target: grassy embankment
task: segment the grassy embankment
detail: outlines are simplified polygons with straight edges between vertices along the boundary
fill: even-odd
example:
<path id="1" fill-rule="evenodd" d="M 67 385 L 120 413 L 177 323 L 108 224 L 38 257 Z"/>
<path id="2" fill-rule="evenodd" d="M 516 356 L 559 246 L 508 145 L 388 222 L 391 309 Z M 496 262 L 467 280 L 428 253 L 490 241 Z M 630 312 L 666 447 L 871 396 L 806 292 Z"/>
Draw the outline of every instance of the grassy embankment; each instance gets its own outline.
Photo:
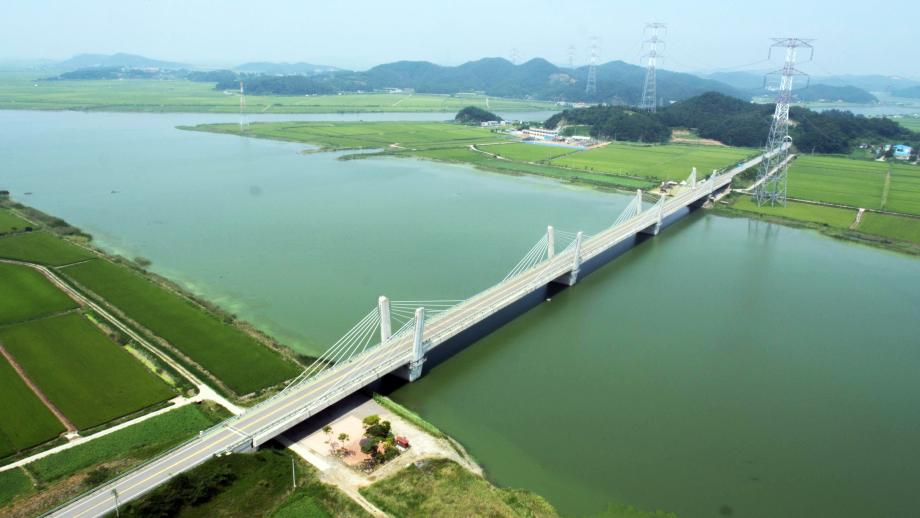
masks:
<path id="1" fill-rule="evenodd" d="M 860 160 L 839 156 L 806 156 L 798 157 L 789 170 L 788 196 L 807 202 L 789 202 L 786 208 L 764 206 L 759 208 L 747 197 L 735 197 L 730 209 L 746 215 L 755 214 L 759 217 L 815 228 L 832 236 L 854 240 L 916 254 L 920 253 L 920 168 L 906 164 Z M 859 207 L 867 209 L 858 225 L 854 224 Z"/>
<path id="2" fill-rule="evenodd" d="M 30 226 L 29 222 L 10 212 L 6 211 L 0 211 L 0 234 L 4 234 L 19 231 L 23 231 L 26 227 Z"/>
<path id="3" fill-rule="evenodd" d="M 471 473 L 451 460 L 443 459 L 431 459 L 410 465 L 394 475 L 361 490 L 362 495 L 382 510 L 393 517 L 466 516 L 518 517 L 553 517 L 558 516 L 552 506 L 539 496 L 526 491 L 500 488 L 494 486 L 484 479 Z"/>
<path id="4" fill-rule="evenodd" d="M 314 468 L 293 457 L 290 452 L 273 449 L 265 449 L 250 455 L 234 455 L 215 458 L 184 475 L 174 478 L 171 482 L 123 508 L 121 514 L 126 517 L 165 516 L 188 518 L 220 516 L 233 517 L 314 518 L 353 518 L 369 516 L 365 511 L 333 487 L 321 483 Z M 297 486 L 293 488 L 292 465 L 296 472 Z"/>
<path id="5" fill-rule="evenodd" d="M 226 413 L 218 407 L 199 405 L 188 405 L 86 443 L 43 458 L 19 468 L 0 472 L 0 516 L 33 516 L 62 503 L 101 482 L 128 470 L 132 467 L 188 439 L 226 417 Z"/>
<path id="6" fill-rule="evenodd" d="M 614 143 L 602 148 L 588 150 L 518 143 L 506 135 L 482 128 L 443 123 L 388 122 L 384 123 L 338 123 L 285 122 L 252 124 L 245 132 L 246 136 L 301 142 L 318 145 L 324 150 L 359 149 L 383 149 L 377 153 L 350 155 L 342 158 L 368 158 L 381 156 L 414 157 L 472 165 L 482 169 L 513 174 L 532 174 L 601 187 L 621 189 L 651 188 L 664 179 L 685 179 L 690 173 L 690 167 L 697 166 L 701 178 L 713 169 L 723 169 L 752 154 L 753 150 L 735 148 L 680 144 L 647 146 Z M 240 135 L 240 127 L 234 124 L 210 124 L 188 129 Z"/>
<path id="7" fill-rule="evenodd" d="M 177 80 L 162 81 L 158 80 L 34 81 L 38 76 L 47 77 L 55 73 L 19 72 L 1 72 L 0 77 L 0 109 L 71 110 L 138 112 L 184 112 L 239 113 L 239 95 L 214 90 L 214 84 Z M 276 96 L 246 95 L 246 111 L 250 113 L 331 113 L 364 112 L 454 112 L 471 105 L 498 111 L 521 111 L 554 110 L 555 106 L 548 102 L 495 98 L 477 95 L 379 94 L 347 94 L 316 96 Z"/>

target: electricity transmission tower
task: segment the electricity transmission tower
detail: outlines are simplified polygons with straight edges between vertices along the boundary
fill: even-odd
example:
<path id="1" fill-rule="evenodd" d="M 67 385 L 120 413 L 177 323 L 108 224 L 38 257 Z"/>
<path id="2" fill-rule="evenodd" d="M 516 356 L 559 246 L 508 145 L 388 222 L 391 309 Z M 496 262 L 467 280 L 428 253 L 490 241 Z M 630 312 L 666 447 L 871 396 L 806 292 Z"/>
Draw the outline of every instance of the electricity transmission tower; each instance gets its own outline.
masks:
<path id="1" fill-rule="evenodd" d="M 570 45 L 568 48 L 568 68 L 573 71 L 575 67 L 575 57 L 576 49 L 574 45 Z"/>
<path id="2" fill-rule="evenodd" d="M 244 87 L 242 79 L 240 82 L 240 120 L 239 118 L 240 131 L 243 132 L 248 127 L 248 123 L 245 118 L 245 102 Z"/>
<path id="3" fill-rule="evenodd" d="M 765 148 L 765 157 L 761 164 L 753 195 L 759 207 L 765 204 L 786 206 L 788 162 L 789 148 L 792 141 L 789 135 L 789 112 L 792 99 L 793 83 L 795 76 L 808 76 L 795 68 L 798 49 L 807 49 L 810 53 L 808 60 L 812 59 L 814 52 L 810 39 L 788 38 L 774 38 L 768 56 L 772 57 L 773 48 L 785 48 L 785 60 L 783 68 L 767 75 L 764 82 L 767 89 L 777 89 L 775 109 Z M 778 77 L 778 84 L 770 84 L 770 76 Z"/>
<path id="4" fill-rule="evenodd" d="M 658 102 L 656 80 L 656 73 L 657 59 L 662 56 L 660 50 L 664 48 L 664 42 L 662 38 L 666 31 L 666 24 L 660 23 L 647 23 L 643 31 L 645 39 L 644 46 L 648 49 L 645 55 L 647 71 L 640 103 L 638 108 L 655 113 Z"/>
<path id="5" fill-rule="evenodd" d="M 591 37 L 590 52 L 588 73 L 585 92 L 588 97 L 596 95 L 597 91 L 597 73 L 596 69 L 598 57 L 598 45 L 596 37 Z"/>
<path id="6" fill-rule="evenodd" d="M 511 62 L 514 66 L 518 64 L 518 49 L 516 48 L 512 48 L 511 51 Z"/>

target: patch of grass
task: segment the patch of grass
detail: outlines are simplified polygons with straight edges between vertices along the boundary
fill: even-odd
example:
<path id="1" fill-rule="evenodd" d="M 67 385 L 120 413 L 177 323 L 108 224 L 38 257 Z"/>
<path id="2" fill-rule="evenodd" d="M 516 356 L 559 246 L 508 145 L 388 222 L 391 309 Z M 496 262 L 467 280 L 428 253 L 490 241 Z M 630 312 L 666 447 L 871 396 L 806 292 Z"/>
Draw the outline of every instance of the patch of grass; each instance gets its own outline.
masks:
<path id="1" fill-rule="evenodd" d="M 753 149 L 685 144 L 651 145 L 630 144 L 613 142 L 605 146 L 569 155 L 552 161 L 555 164 L 591 173 L 598 172 L 647 178 L 651 180 L 671 180 L 680 181 L 686 179 L 694 166 L 698 169 L 698 178 L 705 178 L 715 169 L 726 169 L 756 153 Z"/>
<path id="2" fill-rule="evenodd" d="M 42 274 L 30 267 L 5 263 L 0 263 L 0 325 L 13 323 L 74 309 L 79 306 L 72 299 L 49 282 Z"/>
<path id="3" fill-rule="evenodd" d="M 12 213 L 8 210 L 0 209 L 0 234 L 25 230 L 25 228 L 32 225 L 25 220 Z"/>
<path id="4" fill-rule="evenodd" d="M 31 481 L 22 469 L 17 468 L 6 471 L 0 473 L 0 508 L 11 501 L 16 497 L 31 492 L 33 486 Z"/>
<path id="5" fill-rule="evenodd" d="M 920 117 L 911 117 L 906 116 L 895 119 L 899 124 L 913 131 L 920 132 Z"/>
<path id="6" fill-rule="evenodd" d="M 361 490 L 362 494 L 382 510 L 394 517 L 418 517 L 443 516 L 459 517 L 474 516 L 509 517 L 557 517 L 555 510 L 541 497 L 525 491 L 503 489 L 494 486 L 484 479 L 471 473 L 452 461 L 445 459 L 421 460 L 405 468 L 394 475 Z"/>
<path id="7" fill-rule="evenodd" d="M 175 396 L 165 383 L 147 370 L 128 353 L 104 335 L 81 315 L 69 314 L 25 323 L 0 329 L 0 341 L 51 401 L 80 429 L 87 429 L 135 412 Z"/>
<path id="8" fill-rule="evenodd" d="M 526 162 L 540 162 L 549 160 L 560 156 L 574 153 L 580 150 L 568 147 L 548 145 L 521 143 L 510 143 L 507 144 L 484 146 L 479 149 L 487 152 L 499 155 L 510 160 Z"/>
<path id="9" fill-rule="evenodd" d="M 5 358 L 0 357 L 0 396 L 2 396 L 2 418 L 0 418 L 0 459 L 51 440 L 63 432 L 66 429 L 25 383 Z"/>
<path id="10" fill-rule="evenodd" d="M 144 112 L 214 112 L 235 113 L 239 111 L 239 97 L 234 93 L 227 94 L 214 89 L 214 84 L 179 80 L 35 81 L 36 71 L 0 73 L 0 109 L 78 110 Z M 251 113 L 328 113 L 351 112 L 454 112 L 471 105 L 498 111 L 535 110 L 556 110 L 555 106 L 548 102 L 495 98 L 486 99 L 484 95 L 398 94 L 357 94 L 310 96 L 274 96 L 246 95 L 246 110 Z M 46 75 L 55 75 L 51 70 Z"/>
<path id="11" fill-rule="evenodd" d="M 294 460 L 294 466 L 298 476 L 298 486 L 292 495 L 292 456 L 284 450 L 264 449 L 254 454 L 234 455 L 215 458 L 183 475 L 179 475 L 166 485 L 124 507 L 122 516 L 173 516 L 179 518 L 226 516 L 251 517 L 279 516 L 318 517 L 363 517 L 367 514 L 343 497 L 332 496 L 336 491 L 318 482 L 315 471 Z"/>
<path id="12" fill-rule="evenodd" d="M 52 266 L 60 266 L 96 257 L 89 251 L 51 234 L 43 231 L 38 231 L 0 237 L 0 258 L 12 259 Z"/>
<path id="13" fill-rule="evenodd" d="M 820 156 L 804 155 L 797 158 L 790 167 L 788 175 L 788 196 L 798 198 L 857 207 L 878 209 L 881 205 L 885 179 L 888 169 L 888 163 L 852 159 L 840 156 Z"/>
<path id="14" fill-rule="evenodd" d="M 228 324 L 191 302 L 127 268 L 102 259 L 72 265 L 60 271 L 112 304 L 130 318 L 170 343 L 225 383 L 229 388 L 239 394 L 247 394 L 294 377 L 300 372 L 300 368 L 238 329 Z"/>
<path id="15" fill-rule="evenodd" d="M 373 396 L 374 401 L 389 410 L 433 436 L 439 438 L 447 438 L 448 436 L 435 426 L 427 421 L 422 417 L 396 402 L 388 397 L 375 393 Z"/>
<path id="16" fill-rule="evenodd" d="M 764 205 L 759 208 L 752 197 L 745 196 L 735 201 L 732 208 L 742 211 L 780 217 L 844 229 L 848 228 L 855 220 L 857 210 L 802 203 L 789 201 L 786 207 Z"/>
<path id="17" fill-rule="evenodd" d="M 212 426 L 227 415 L 223 412 L 215 412 L 201 405 L 191 404 L 171 411 L 75 447 L 38 460 L 27 465 L 27 469 L 41 482 L 49 483 L 69 475 L 103 463 L 129 458 L 133 462 L 125 463 L 123 471 L 127 470 L 128 466 L 152 457 Z"/>
<path id="18" fill-rule="evenodd" d="M 864 214 L 857 231 L 865 233 L 920 244 L 920 219 L 868 212 Z"/>

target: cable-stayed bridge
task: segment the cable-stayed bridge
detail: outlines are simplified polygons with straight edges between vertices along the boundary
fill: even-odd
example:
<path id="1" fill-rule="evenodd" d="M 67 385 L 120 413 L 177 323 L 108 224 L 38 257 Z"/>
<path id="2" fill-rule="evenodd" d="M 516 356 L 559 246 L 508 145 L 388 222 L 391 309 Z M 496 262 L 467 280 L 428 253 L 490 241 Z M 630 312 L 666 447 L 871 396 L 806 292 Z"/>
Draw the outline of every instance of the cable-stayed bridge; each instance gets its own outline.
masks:
<path id="1" fill-rule="evenodd" d="M 493 286 L 465 300 L 391 301 L 384 297 L 350 330 L 280 393 L 213 427 L 154 459 L 50 512 L 50 516 L 83 517 L 98 516 L 114 511 L 117 505 L 138 497 L 176 475 L 192 468 L 219 454 L 252 450 L 362 388 L 391 373 L 413 382 L 421 376 L 426 360 L 450 342 L 483 327 L 498 325 L 543 299 L 552 285 L 568 286 L 632 246 L 640 234 L 657 235 L 660 230 L 729 187 L 735 176 L 761 163 L 765 155 L 761 155 L 720 174 L 715 172 L 705 180 L 697 181 L 695 168 L 689 178 L 671 196 L 660 196 L 655 204 L 643 203 L 641 190 L 610 226 L 593 235 L 548 228 L 505 278 Z"/>

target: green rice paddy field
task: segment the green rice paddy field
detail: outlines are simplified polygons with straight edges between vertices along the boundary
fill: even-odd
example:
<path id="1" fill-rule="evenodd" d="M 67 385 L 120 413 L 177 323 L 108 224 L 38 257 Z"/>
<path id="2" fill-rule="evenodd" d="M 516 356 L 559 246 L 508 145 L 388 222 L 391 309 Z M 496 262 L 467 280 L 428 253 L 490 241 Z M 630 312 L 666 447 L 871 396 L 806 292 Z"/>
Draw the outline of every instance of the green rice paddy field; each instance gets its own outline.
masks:
<path id="1" fill-rule="evenodd" d="M 0 209 L 0 234 L 24 230 L 26 226 L 31 226 L 27 221 L 4 209 Z"/>
<path id="2" fill-rule="evenodd" d="M 49 266 L 60 266 L 96 257 L 89 251 L 44 231 L 37 231 L 0 237 L 0 258 L 12 259 L 37 263 Z"/>
<path id="3" fill-rule="evenodd" d="M 0 420 L 0 459 L 51 440 L 66 430 L 64 427 L 22 380 L 20 376 L 4 358 L 0 358 L 0 393 L 3 397 L 3 416 Z M 1 502 L 3 489 L 0 489 L 0 500 Z M 6 485 L 0 480 L 0 488 Z"/>
<path id="4" fill-rule="evenodd" d="M 395 144 L 391 149 L 397 150 L 403 148 L 466 147 L 472 144 L 508 140 L 507 136 L 493 133 L 487 129 L 475 127 L 434 122 L 365 122 L 343 123 L 308 122 L 287 122 L 283 123 L 258 123 L 250 124 L 245 132 L 247 136 L 308 143 L 321 146 L 325 149 L 387 148 Z M 196 127 L 203 130 L 221 133 L 240 134 L 239 124 L 213 124 Z"/>
<path id="5" fill-rule="evenodd" d="M 908 241 L 915 243 L 920 243 L 920 219 L 912 219 L 885 214 L 865 213 L 857 230 L 861 232 L 899 240 Z"/>
<path id="6" fill-rule="evenodd" d="M 907 128 L 913 131 L 920 131 L 920 117 L 902 117 L 897 119 L 896 119 L 898 123 Z"/>
<path id="7" fill-rule="evenodd" d="M 0 73 L 0 109 L 81 110 L 147 112 L 239 112 L 239 96 L 234 92 L 214 91 L 214 83 L 204 83 L 181 80 L 141 80 L 35 81 L 39 77 L 54 76 L 54 72 Z M 252 113 L 326 113 L 349 112 L 456 112 L 466 106 L 475 106 L 500 111 L 517 111 L 553 110 L 555 105 L 547 102 L 494 98 L 478 95 L 378 94 L 377 93 L 315 96 L 272 96 L 246 95 L 246 111 Z"/>
<path id="8" fill-rule="evenodd" d="M 54 286 L 39 272 L 29 267 L 4 263 L 0 263 L 0 326 L 70 310 L 77 307 L 76 302 Z"/>
<path id="9" fill-rule="evenodd" d="M 709 175 L 711 171 L 725 169 L 750 156 L 754 155 L 758 152 L 752 149 L 728 147 L 674 144 L 664 145 L 646 145 L 619 143 L 612 143 L 605 146 L 566 156 L 552 161 L 552 164 L 592 172 L 603 172 L 621 175 L 639 177 L 660 181 L 667 180 L 681 181 L 688 177 L 692 167 L 696 167 L 700 179 Z"/>
<path id="10" fill-rule="evenodd" d="M 225 323 L 192 303 L 128 269 L 103 259 L 97 259 L 62 268 L 61 272 L 95 293 L 119 309 L 130 318 L 163 338 L 221 380 L 237 394 L 244 395 L 294 377 L 301 369 L 239 330 Z"/>
<path id="11" fill-rule="evenodd" d="M 484 146 L 480 148 L 484 151 L 499 155 L 510 160 L 526 162 L 542 162 L 581 151 L 578 149 L 559 146 L 521 143 L 511 143 L 507 144 Z"/>
<path id="12" fill-rule="evenodd" d="M 83 316 L 78 314 L 69 314 L 28 322 L 0 329 L 0 341 L 51 401 L 81 430 L 91 428 L 125 415 L 133 413 L 175 396 L 175 392 L 122 348 L 103 334 Z"/>

